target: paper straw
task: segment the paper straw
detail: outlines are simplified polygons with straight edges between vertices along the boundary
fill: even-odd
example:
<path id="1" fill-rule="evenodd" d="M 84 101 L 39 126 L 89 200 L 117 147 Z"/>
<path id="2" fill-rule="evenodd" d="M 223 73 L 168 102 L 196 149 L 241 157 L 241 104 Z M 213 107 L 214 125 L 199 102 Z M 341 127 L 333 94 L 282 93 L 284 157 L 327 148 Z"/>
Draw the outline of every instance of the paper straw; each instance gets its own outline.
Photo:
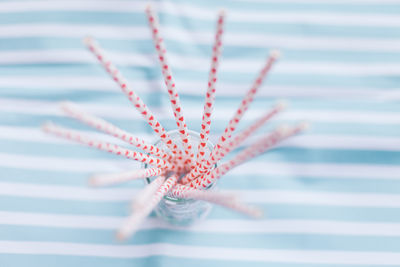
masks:
<path id="1" fill-rule="evenodd" d="M 174 198 L 194 199 L 207 201 L 216 204 L 220 202 L 232 201 L 236 201 L 237 200 L 237 196 L 233 194 L 217 192 L 218 191 L 208 190 L 202 190 L 194 189 L 184 185 L 178 184 L 170 192 L 170 196 Z"/>
<path id="2" fill-rule="evenodd" d="M 154 166 L 164 169 L 178 171 L 178 167 L 165 160 L 149 156 L 149 155 L 127 149 L 114 144 L 108 143 L 93 139 L 84 135 L 79 132 L 68 129 L 54 125 L 50 123 L 45 124 L 41 127 L 45 132 L 54 134 L 54 135 L 58 136 L 84 144 L 111 153 L 122 156 Z"/>
<path id="3" fill-rule="evenodd" d="M 228 172 L 228 171 L 242 163 L 264 152 L 269 149 L 275 145 L 286 136 L 285 133 L 288 130 L 284 127 L 279 127 L 267 136 L 262 138 L 242 151 L 232 159 L 209 172 L 205 175 L 197 179 L 190 182 L 187 186 L 194 188 L 206 188 L 213 183 L 219 178 Z"/>
<path id="4" fill-rule="evenodd" d="M 111 135 L 124 141 L 154 156 L 159 157 L 167 161 L 173 161 L 173 156 L 169 154 L 165 151 L 146 142 L 142 139 L 136 137 L 129 133 L 106 121 L 100 118 L 85 112 L 73 104 L 68 102 L 64 102 L 61 106 L 62 110 L 68 115 L 92 127 Z"/>
<path id="5" fill-rule="evenodd" d="M 242 203 L 238 201 L 237 195 L 226 193 L 207 190 L 201 190 L 195 189 L 182 185 L 176 185 L 170 192 L 171 196 L 178 198 L 193 199 L 206 201 L 211 203 L 216 204 L 235 211 L 257 218 L 262 216 L 262 211 L 255 207 L 250 206 Z"/>
<path id="6" fill-rule="evenodd" d="M 132 210 L 136 210 L 141 209 L 148 203 L 150 199 L 164 182 L 165 180 L 165 176 L 159 176 L 141 190 L 135 197 L 131 204 Z"/>
<path id="7" fill-rule="evenodd" d="M 178 127 L 184 150 L 186 159 L 185 163 L 192 164 L 194 160 L 194 155 L 192 149 L 192 145 L 190 141 L 187 126 L 183 114 L 178 93 L 177 92 L 175 83 L 172 74 L 171 68 L 167 58 L 165 46 L 163 40 L 160 35 L 160 29 L 157 16 L 149 5 L 146 9 L 147 14 L 149 23 L 151 30 L 153 39 L 158 56 L 160 64 L 161 64 L 162 72 L 165 82 L 173 111 L 175 117 L 176 123 Z"/>
<path id="8" fill-rule="evenodd" d="M 142 115 L 148 123 L 160 138 L 167 146 L 178 160 L 182 160 L 182 153 L 176 144 L 174 143 L 169 135 L 162 126 L 142 100 L 129 86 L 126 80 L 119 71 L 106 56 L 104 52 L 99 45 L 94 39 L 90 37 L 86 37 L 83 42 L 88 46 L 89 50 L 93 53 L 102 65 L 120 87 L 125 95 L 126 95 L 131 102 Z"/>
<path id="9" fill-rule="evenodd" d="M 143 206 L 143 208 L 135 211 L 122 225 L 119 229 L 116 236 L 118 240 L 123 240 L 132 235 L 137 231 L 139 227 L 141 222 L 145 219 L 158 204 L 166 194 L 170 191 L 172 187 L 176 185 L 178 178 L 176 175 L 172 175 L 167 181 L 162 184 L 151 198 L 147 204 Z"/>
<path id="10" fill-rule="evenodd" d="M 190 181 L 209 170 L 216 162 L 220 160 L 222 156 L 220 152 L 226 141 L 230 138 L 232 133 L 235 129 L 237 125 L 253 100 L 255 95 L 273 64 L 279 56 L 279 52 L 273 50 L 270 55 L 265 65 L 259 74 L 252 87 L 247 93 L 241 103 L 235 114 L 230 121 L 224 132 L 221 136 L 218 142 L 211 153 L 211 154 L 207 160 L 203 161 L 203 164 L 200 164 L 193 169 L 190 173 L 185 176 L 183 181 Z"/>
<path id="11" fill-rule="evenodd" d="M 204 157 L 207 150 L 206 146 L 208 141 L 211 123 L 211 115 L 212 115 L 216 89 L 215 90 L 215 86 L 217 79 L 217 72 L 221 53 L 223 29 L 225 17 L 225 13 L 223 10 L 219 12 L 216 30 L 215 39 L 212 51 L 211 66 L 209 74 L 208 84 L 203 111 L 202 122 L 200 132 L 200 141 L 198 147 L 197 160 L 197 164 L 201 163 Z"/>
<path id="12" fill-rule="evenodd" d="M 121 183 L 132 180 L 141 179 L 154 176 L 158 176 L 162 174 L 163 170 L 159 168 L 146 168 L 148 169 L 143 169 L 124 172 L 119 173 L 105 174 L 100 174 L 94 175 L 89 179 L 89 183 L 90 185 L 95 187 L 111 185 Z"/>
<path id="13" fill-rule="evenodd" d="M 310 126 L 311 125 L 307 122 L 302 122 L 298 124 L 294 127 L 291 127 L 285 131 L 285 134 L 283 138 L 286 139 L 303 131 L 309 130 Z"/>
<path id="14" fill-rule="evenodd" d="M 285 102 L 280 102 L 274 107 L 265 114 L 246 129 L 234 137 L 230 139 L 232 141 L 230 141 L 226 144 L 223 146 L 221 154 L 221 158 L 228 153 L 236 148 L 246 139 L 253 133 L 257 130 L 273 117 L 285 108 L 286 104 Z M 181 182 L 183 184 L 187 184 L 190 180 L 185 177 L 184 177 Z"/>
<path id="15" fill-rule="evenodd" d="M 273 117 L 283 110 L 286 106 L 286 102 L 280 102 L 274 107 L 256 121 L 252 124 L 249 127 L 230 139 L 230 141 L 223 148 L 223 155 L 225 155 L 236 148 L 240 145 L 251 135 L 267 122 Z"/>
<path id="16" fill-rule="evenodd" d="M 299 124 L 294 127 L 280 127 L 271 133 L 267 136 L 261 139 L 242 151 L 232 159 L 209 172 L 202 177 L 192 181 L 188 186 L 195 188 L 206 188 L 230 170 L 246 161 L 259 155 L 263 153 L 274 146 L 278 143 L 284 140 L 309 128 L 309 124 L 305 122 Z"/>

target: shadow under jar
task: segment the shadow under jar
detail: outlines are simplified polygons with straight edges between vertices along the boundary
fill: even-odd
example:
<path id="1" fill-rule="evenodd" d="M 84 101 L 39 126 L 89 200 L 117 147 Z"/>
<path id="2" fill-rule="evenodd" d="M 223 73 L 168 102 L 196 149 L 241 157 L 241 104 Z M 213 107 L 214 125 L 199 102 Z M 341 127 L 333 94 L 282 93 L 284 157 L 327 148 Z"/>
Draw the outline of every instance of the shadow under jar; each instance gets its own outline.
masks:
<path id="1" fill-rule="evenodd" d="M 155 214 L 170 224 L 180 226 L 188 226 L 205 219 L 211 210 L 212 204 L 205 201 L 192 199 L 186 199 L 176 198 L 166 195 L 163 198 L 154 210 Z M 199 133 L 193 131 L 189 131 L 190 143 L 191 141 L 194 153 L 197 154 L 197 148 L 200 141 Z M 182 142 L 178 130 L 174 130 L 168 132 L 172 140 L 182 149 L 181 144 Z M 157 147 L 168 150 L 165 144 L 160 139 L 153 144 Z M 211 152 L 214 146 L 209 140 L 207 146 L 208 152 Z M 152 182 L 152 181 L 158 177 L 150 177 L 145 179 L 146 185 Z M 207 190 L 211 190 L 215 189 L 215 182 L 206 189 Z M 149 164 L 144 164 L 144 168 L 149 168 Z"/>

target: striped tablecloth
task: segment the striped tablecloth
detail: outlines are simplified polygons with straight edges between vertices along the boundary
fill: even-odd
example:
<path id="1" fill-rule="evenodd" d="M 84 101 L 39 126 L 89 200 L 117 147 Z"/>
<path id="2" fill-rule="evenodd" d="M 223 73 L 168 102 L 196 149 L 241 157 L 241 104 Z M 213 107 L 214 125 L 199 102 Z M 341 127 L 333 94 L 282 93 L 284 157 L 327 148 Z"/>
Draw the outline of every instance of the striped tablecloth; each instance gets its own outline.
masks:
<path id="1" fill-rule="evenodd" d="M 70 100 L 80 104 L 86 109 L 150 141 L 156 139 L 150 129 L 82 44 L 81 39 L 88 34 L 96 37 L 145 101 L 169 130 L 175 128 L 144 12 L 146 1 L 0 1 L 0 266 L 80 266 L 113 267 L 146 266 L 369 266 L 400 265 L 400 92 L 400 2 L 393 0 L 287 0 L 155 1 L 154 5 L 160 13 L 162 28 L 189 128 L 199 130 L 217 11 L 221 6 L 227 9 L 226 37 L 212 128 L 213 140 L 218 137 L 272 48 L 280 48 L 283 54 L 242 123 L 243 128 L 282 97 L 290 102 L 290 108 L 260 132 L 264 132 L 281 123 L 294 123 L 305 119 L 312 123 L 312 129 L 305 134 L 291 139 L 278 148 L 234 170 L 219 183 L 219 188 L 239 192 L 246 201 L 260 206 L 267 216 L 261 220 L 251 220 L 217 206 L 205 223 L 186 229 L 172 229 L 152 216 L 132 239 L 122 244 L 114 241 L 114 230 L 128 213 L 128 202 L 143 185 L 140 181 L 105 189 L 91 189 L 86 186 L 89 174 L 139 168 L 137 163 L 48 136 L 40 132 L 40 125 L 47 120 L 85 131 L 91 130 L 62 115 L 58 107 L 59 101 Z"/>

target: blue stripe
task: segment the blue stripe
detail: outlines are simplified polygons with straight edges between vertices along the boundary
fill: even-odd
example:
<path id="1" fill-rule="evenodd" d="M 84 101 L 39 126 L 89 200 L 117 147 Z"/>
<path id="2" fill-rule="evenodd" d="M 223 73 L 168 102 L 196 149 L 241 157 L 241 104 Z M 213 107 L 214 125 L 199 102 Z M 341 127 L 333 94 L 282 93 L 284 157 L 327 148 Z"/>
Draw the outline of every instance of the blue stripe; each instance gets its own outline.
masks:
<path id="1" fill-rule="evenodd" d="M 321 192 L 337 192 L 350 193 L 354 192 L 361 193 L 375 193 L 398 194 L 400 193 L 399 184 L 400 186 L 400 181 L 394 180 L 386 180 L 379 177 L 375 179 L 363 179 L 363 177 L 356 178 L 348 177 L 338 178 L 332 177 L 328 174 L 318 177 L 319 178 L 297 175 L 256 175 L 251 173 L 249 169 L 249 174 L 245 177 L 242 175 L 228 174 L 226 175 L 227 179 L 220 179 L 218 182 L 218 186 L 221 190 L 225 189 L 248 190 L 255 189 L 253 188 L 268 190 L 291 190 L 307 192 L 313 191 L 313 190 Z"/>
<path id="2" fill-rule="evenodd" d="M 398 165 L 400 162 L 400 151 L 359 150 L 331 149 L 313 149 L 309 148 L 305 149 L 297 148 L 277 148 L 257 158 L 257 161 L 261 161 L 266 163 L 271 162 L 287 162 L 310 163 L 326 163 L 373 164 Z M 91 158 L 116 160 L 114 159 L 124 159 L 124 157 L 114 155 L 104 151 L 100 151 L 95 148 L 80 145 L 74 142 L 67 144 L 55 144 L 37 143 L 22 141 L 0 140 L 0 152 L 5 153 L 20 154 L 30 156 L 50 156 L 68 158 L 90 159 Z M 132 150 L 138 150 L 128 144 L 121 145 Z"/>
<path id="3" fill-rule="evenodd" d="M 289 34 L 295 36 L 304 36 L 304 34 L 311 36 L 348 37 L 375 38 L 387 38 L 389 39 L 398 38 L 400 35 L 396 27 L 362 26 L 347 26 L 321 25 L 305 22 L 301 24 L 296 23 L 250 22 L 240 22 L 230 21 L 228 16 L 226 27 L 227 31 L 232 32 L 252 32 L 268 34 Z M 72 25 L 77 24 L 87 25 L 98 24 L 100 25 L 104 23 L 104 17 L 108 18 L 108 25 L 121 26 L 147 26 L 147 20 L 145 16 L 142 12 L 108 12 L 100 11 L 96 12 L 74 11 L 37 11 L 32 13 L 28 16 L 24 13 L 3 13 L 0 19 L 0 24 L 7 25 L 49 23 L 60 24 L 67 23 Z M 198 31 L 203 30 L 208 30 L 212 31 L 214 29 L 215 21 L 211 20 L 198 19 L 166 14 L 160 12 L 160 22 L 164 27 L 173 26 L 185 28 Z"/>
<path id="4" fill-rule="evenodd" d="M 56 102 L 68 100 L 78 104 L 84 105 L 91 101 L 95 101 L 98 106 L 103 104 L 109 106 L 113 105 L 132 109 L 132 113 L 138 112 L 136 110 L 117 86 L 117 85 L 107 91 L 81 89 L 63 88 L 14 88 L 10 90 L 0 88 L 0 94 L 4 100 L 16 100 L 23 99 L 32 100 L 36 98 L 45 101 L 52 101 Z M 383 104 L 374 100 L 325 99 L 322 101 L 309 100 L 304 98 L 299 98 L 294 100 L 286 100 L 288 107 L 282 114 L 299 110 L 304 111 L 328 111 L 332 112 L 336 111 L 363 112 L 375 112 L 379 115 L 380 113 L 387 112 L 394 115 L 398 110 L 398 103 L 394 101 L 386 102 Z M 156 107 L 161 104 L 166 109 L 170 109 L 170 101 L 169 101 L 166 88 L 158 88 L 153 93 L 141 87 L 134 88 L 137 93 L 149 107 Z M 194 109 L 203 110 L 204 100 L 204 96 L 200 93 L 196 95 L 184 93 L 180 93 L 180 97 L 184 110 Z M 239 106 L 240 102 L 248 89 L 244 87 L 243 95 L 233 96 L 225 96 L 217 95 L 215 102 L 216 111 L 223 107 L 232 109 L 232 111 Z M 281 100 L 269 97 L 258 96 L 251 105 L 251 110 L 259 109 L 261 111 L 265 112 L 274 106 Z M 244 120 L 243 125 L 250 124 L 250 121 Z M 202 89 L 205 93 L 206 87 L 205 82 Z M 260 92 L 268 89 L 268 87 L 264 87 Z M 155 98 L 157 100 L 156 104 L 152 104 Z M 16 94 L 12 97 L 7 95 Z M 24 95 L 20 96 L 23 91 Z"/>
<path id="5" fill-rule="evenodd" d="M 116 216 L 128 216 L 129 205 L 126 201 L 114 202 L 107 202 L 101 201 L 93 202 L 69 200 L 60 200 L 41 198 L 18 197 L 10 196 L 0 196 L 0 210 L 9 211 L 32 212 L 52 213 L 59 214 L 91 215 Z"/>
<path id="6" fill-rule="evenodd" d="M 87 180 L 89 176 L 92 172 L 79 172 L 61 171 L 39 170 L 27 170 L 15 168 L 5 167 L 1 167 L 0 177 L 0 181 L 4 182 L 23 183 L 51 184 L 52 185 L 62 185 L 83 187 L 87 187 Z"/>
<path id="7" fill-rule="evenodd" d="M 366 124 L 350 122 L 348 123 L 333 123 L 313 122 L 310 133 L 315 134 L 342 134 L 351 136 L 354 135 L 383 137 L 388 136 L 399 137 L 400 130 L 397 125 L 387 124 Z M 35 127 L 39 128 L 42 124 L 48 121 L 52 121 L 65 127 L 69 127 L 75 129 L 91 129 L 84 126 L 80 123 L 71 119 L 62 117 L 45 115 L 34 115 L 4 112 L 3 113 L 3 117 L 0 117 L 0 124 L 7 126 L 21 126 L 21 124 L 27 127 Z M 148 124 L 144 121 L 113 119 L 106 118 L 110 122 L 117 125 L 123 129 L 132 133 L 143 132 L 154 133 Z M 212 127 L 212 131 L 219 135 L 225 128 L 231 115 L 227 116 L 226 121 L 215 121 Z M 166 130 L 176 129 L 176 124 L 172 117 L 170 120 L 159 120 Z M 199 131 L 201 120 L 191 120 L 188 124 L 189 129 Z M 282 124 L 282 122 L 289 123 L 298 123 L 298 121 L 282 120 L 278 121 L 274 121 L 269 124 L 268 129 L 271 129 Z M 134 115 L 135 110 L 132 111 Z"/>
<path id="8" fill-rule="evenodd" d="M 257 206 L 263 210 L 266 218 L 273 219 L 305 219 L 328 220 L 351 221 L 360 222 L 364 221 L 371 222 L 400 222 L 399 208 L 374 207 L 338 206 L 311 205 L 301 204 L 264 204 L 258 203 Z M 129 215 L 129 203 L 126 201 L 117 202 L 95 201 L 60 200 L 54 199 L 4 196 L 0 196 L 0 210 L 9 211 L 48 213 L 57 214 L 90 215 L 107 216 L 119 216 L 123 217 Z M 221 207 L 215 206 L 212 210 L 209 216 L 210 219 L 245 219 L 246 217 L 233 211 L 225 209 Z"/>
<path id="9" fill-rule="evenodd" d="M 361 88 L 370 88 L 393 89 L 397 87 L 397 79 L 390 79 L 391 75 L 384 77 L 376 75 L 361 75 L 355 74 L 349 75 L 307 74 L 285 73 L 276 73 L 272 72 L 267 80 L 268 85 L 265 87 L 271 86 L 314 87 L 326 88 L 328 93 L 329 88 L 354 87 L 354 89 Z M 99 66 L 76 64 L 68 64 L 67 73 L 63 67 L 64 63 L 58 64 L 37 64 L 40 68 L 32 68 L 32 65 L 24 65 L 18 64 L 18 71 L 11 72 L 17 65 L 9 67 L 8 74 L 19 75 L 64 75 L 66 76 L 71 75 L 96 76 L 103 77 L 106 82 L 109 78 Z M 121 72 L 132 81 L 133 86 L 135 85 L 134 80 L 153 79 L 158 78 L 160 74 L 159 66 L 155 63 L 154 67 L 120 67 Z M 243 93 L 247 91 L 248 85 L 254 81 L 259 68 L 257 67 L 247 73 L 229 72 L 225 71 L 221 72 L 219 82 L 226 82 L 243 84 Z M 200 71 L 186 70 L 174 67 L 174 76 L 177 81 L 184 80 L 203 81 L 207 80 L 208 71 Z M 265 61 L 260 60 L 260 69 Z M 330 86 L 325 86 L 326 82 Z"/>
<path id="10" fill-rule="evenodd" d="M 141 230 L 135 235 L 135 239 L 127 241 L 125 244 L 130 245 L 141 245 L 150 243 L 167 242 L 171 244 L 182 245 L 190 245 L 195 244 L 202 246 L 222 247 L 229 243 L 231 248 L 243 248 L 286 249 L 288 250 L 297 248 L 298 244 L 306 244 L 300 249 L 305 250 L 328 250 L 373 251 L 384 251 L 399 252 L 398 237 L 364 236 L 352 236 L 313 234 L 262 234 L 258 233 L 254 234 L 228 233 L 199 233 L 184 231 L 179 231 L 155 229 L 153 230 Z M 114 236 L 116 231 L 112 230 L 70 229 L 46 227 L 14 226 L 0 225 L 0 233 L 5 240 L 16 241 L 51 242 L 66 242 L 90 244 L 98 244 L 115 245 Z"/>
<path id="11" fill-rule="evenodd" d="M 372 51 L 348 51 L 321 49 L 314 51 L 291 48 L 284 48 L 282 61 L 302 61 L 309 62 L 322 61 L 359 63 L 364 62 L 375 62 L 379 63 L 386 62 L 398 63 L 400 59 L 400 52 Z M 19 37 L 17 38 L 0 38 L 0 51 L 14 51 L 16 52 L 24 50 L 32 51 L 51 51 L 65 49 L 86 51 L 81 39 L 79 38 L 45 37 Z M 153 55 L 155 52 L 154 46 L 151 40 L 121 40 L 97 38 L 102 47 L 108 51 L 143 54 L 149 54 Z M 238 46 L 228 43 L 224 43 L 223 54 L 223 59 L 251 59 L 255 60 L 268 56 L 268 46 L 264 47 L 254 47 Z M 197 44 L 190 46 L 184 43 L 170 39 L 166 35 L 166 40 L 168 51 L 181 55 L 208 58 L 211 56 L 211 40 L 209 45 L 205 45 Z M 95 69 L 101 69 L 99 66 L 95 65 Z M 75 71 L 72 67 L 71 71 Z M 155 66 L 158 66 L 155 61 Z"/>
<path id="12" fill-rule="evenodd" d="M 310 133 L 315 134 L 342 134 L 351 136 L 353 135 L 382 137 L 387 136 L 398 137 L 400 132 L 398 126 L 390 124 L 389 125 L 385 124 L 381 125 L 377 124 L 364 124 L 351 122 L 347 123 L 329 123 L 313 122 Z M 0 124 L 7 126 L 21 126 L 22 123 L 25 127 L 35 127 L 39 128 L 42 124 L 48 121 L 53 121 L 62 126 L 77 129 L 84 129 L 82 124 L 71 119 L 54 116 L 34 115 L 22 114 L 3 112 L 3 117 L 0 117 Z M 145 122 L 132 120 L 126 120 L 108 119 L 107 120 L 127 131 L 134 133 L 147 131 L 149 133 L 153 133 L 152 129 Z M 231 115 L 228 116 L 226 121 L 216 121 L 215 120 L 211 130 L 219 135 L 225 128 Z M 171 120 L 159 120 L 166 130 L 176 129 L 176 124 L 171 117 Z M 201 121 L 200 120 L 191 120 L 188 124 L 189 129 L 199 131 Z M 274 121 L 269 124 L 268 129 L 271 129 L 282 124 L 283 121 Z M 298 121 L 292 121 L 286 120 L 283 122 L 298 123 Z"/>
<path id="13" fill-rule="evenodd" d="M 264 1 L 266 2 L 258 1 L 246 1 L 242 0 L 238 1 L 230 0 L 220 0 L 217 2 L 210 0 L 197 1 L 193 0 L 172 0 L 168 2 L 172 2 L 179 6 L 179 4 L 188 4 L 205 8 L 212 8 L 229 7 L 228 11 L 236 9 L 239 11 L 255 11 L 259 12 L 262 10 L 289 12 L 308 12 L 317 14 L 326 12 L 329 13 L 333 12 L 348 13 L 352 14 L 357 13 L 369 15 L 380 14 L 398 14 L 400 9 L 400 5 L 395 3 L 368 3 L 368 1 L 358 3 L 348 1 L 343 3 L 332 1 L 322 1 L 319 4 L 318 1 L 306 1 L 302 2 L 294 1 L 282 2 Z"/>

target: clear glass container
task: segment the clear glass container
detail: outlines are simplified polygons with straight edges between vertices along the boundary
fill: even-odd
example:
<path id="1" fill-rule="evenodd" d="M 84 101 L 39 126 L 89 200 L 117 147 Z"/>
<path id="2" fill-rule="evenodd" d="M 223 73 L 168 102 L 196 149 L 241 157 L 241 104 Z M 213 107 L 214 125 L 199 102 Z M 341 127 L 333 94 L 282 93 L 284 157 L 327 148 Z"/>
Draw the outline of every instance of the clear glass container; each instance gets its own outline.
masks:
<path id="1" fill-rule="evenodd" d="M 191 225 L 206 218 L 210 211 L 211 211 L 212 205 L 206 201 L 191 199 L 186 199 L 174 198 L 169 196 L 165 196 L 154 211 L 156 215 L 169 223 L 173 225 L 184 226 Z M 198 145 L 200 140 L 199 133 L 193 131 L 189 131 L 190 140 L 192 143 L 193 150 L 196 155 Z M 168 133 L 178 146 L 182 143 L 180 137 L 178 130 L 173 130 Z M 153 144 L 157 147 L 167 150 L 166 146 L 160 139 Z M 209 141 L 206 145 L 210 153 L 213 148 L 213 144 Z M 151 183 L 156 177 L 145 178 L 146 185 L 147 184 Z M 206 190 L 211 190 L 215 189 L 215 183 L 209 186 Z M 151 167 L 146 164 L 144 164 L 144 168 Z"/>

